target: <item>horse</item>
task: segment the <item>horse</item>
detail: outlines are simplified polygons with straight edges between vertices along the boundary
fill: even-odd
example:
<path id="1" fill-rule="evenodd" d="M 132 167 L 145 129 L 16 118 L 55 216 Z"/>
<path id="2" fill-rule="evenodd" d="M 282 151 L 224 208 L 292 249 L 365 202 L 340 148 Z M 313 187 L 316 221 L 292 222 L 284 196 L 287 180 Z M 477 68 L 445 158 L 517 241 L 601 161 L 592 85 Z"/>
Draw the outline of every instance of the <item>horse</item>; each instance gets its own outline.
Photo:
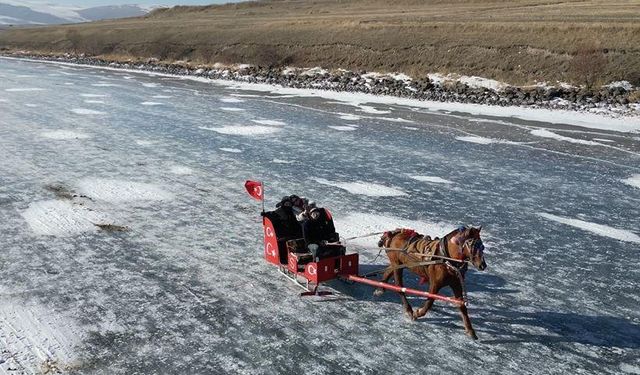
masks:
<path id="1" fill-rule="evenodd" d="M 377 246 L 385 248 L 390 265 L 384 272 L 382 281 L 386 283 L 393 274 L 396 285 L 403 287 L 403 270 L 407 268 L 429 283 L 429 292 L 435 294 L 442 288 L 446 286 L 451 287 L 456 298 L 466 300 L 466 295 L 464 287 L 464 275 L 469 260 L 479 271 L 485 270 L 487 266 L 484 257 L 484 246 L 480 237 L 481 227 L 476 228 L 463 226 L 449 233 L 441 239 L 421 235 L 410 229 L 398 229 L 384 233 Z M 432 307 L 434 299 L 427 299 L 423 306 L 414 312 L 406 297 L 405 293 L 399 292 L 405 312 L 411 319 L 415 320 L 425 315 Z M 466 334 L 475 340 L 477 336 L 468 317 L 466 302 L 459 307 Z M 373 295 L 380 296 L 385 290 L 381 288 L 377 288 Z"/>

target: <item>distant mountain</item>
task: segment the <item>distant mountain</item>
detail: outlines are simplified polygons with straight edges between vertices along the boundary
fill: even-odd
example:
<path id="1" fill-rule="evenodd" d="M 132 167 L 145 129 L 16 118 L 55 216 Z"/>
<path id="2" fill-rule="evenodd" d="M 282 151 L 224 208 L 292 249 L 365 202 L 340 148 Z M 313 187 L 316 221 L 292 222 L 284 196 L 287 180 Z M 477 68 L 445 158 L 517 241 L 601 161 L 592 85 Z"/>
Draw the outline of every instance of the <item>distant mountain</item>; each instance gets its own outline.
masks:
<path id="1" fill-rule="evenodd" d="M 68 20 L 46 13 L 36 11 L 26 6 L 17 6 L 9 4 L 0 3 L 0 24 L 57 24 L 69 22 Z"/>
<path id="2" fill-rule="evenodd" d="M 24 1 L 17 2 L 16 0 L 0 0 L 0 25 L 30 25 L 57 24 L 86 22 L 109 19 L 143 16 L 153 9 L 152 8 L 135 5 L 125 5 L 90 7 L 91 8 L 72 7 L 64 7 L 35 3 L 31 4 Z"/>
<path id="3" fill-rule="evenodd" d="M 144 9 L 137 5 L 122 5 L 118 6 L 102 6 L 78 10 L 77 13 L 84 18 L 93 21 L 105 19 L 111 19 L 131 17 L 143 16 L 149 12 L 149 9 Z"/>

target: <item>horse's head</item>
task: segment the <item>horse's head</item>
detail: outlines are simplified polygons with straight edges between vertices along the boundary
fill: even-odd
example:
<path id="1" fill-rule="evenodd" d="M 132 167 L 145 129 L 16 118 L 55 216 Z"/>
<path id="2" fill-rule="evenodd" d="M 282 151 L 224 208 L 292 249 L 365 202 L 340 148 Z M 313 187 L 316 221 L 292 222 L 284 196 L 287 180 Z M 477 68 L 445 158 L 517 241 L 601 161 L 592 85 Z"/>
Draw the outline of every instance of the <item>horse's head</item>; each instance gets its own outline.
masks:
<path id="1" fill-rule="evenodd" d="M 486 269 L 487 265 L 484 258 L 484 246 L 480 237 L 480 233 L 482 228 L 481 226 L 477 228 L 473 227 L 463 227 L 459 228 L 458 233 L 455 237 L 454 242 L 458 243 L 460 247 L 460 255 L 466 260 L 468 259 L 478 270 L 482 271 Z"/>

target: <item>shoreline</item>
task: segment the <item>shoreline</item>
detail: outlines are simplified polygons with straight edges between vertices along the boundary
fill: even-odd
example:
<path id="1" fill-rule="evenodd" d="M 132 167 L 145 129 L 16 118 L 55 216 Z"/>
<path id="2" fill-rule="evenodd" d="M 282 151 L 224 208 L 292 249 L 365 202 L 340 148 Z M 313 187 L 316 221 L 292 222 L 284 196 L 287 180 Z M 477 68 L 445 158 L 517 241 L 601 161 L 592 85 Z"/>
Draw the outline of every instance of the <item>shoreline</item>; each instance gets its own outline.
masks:
<path id="1" fill-rule="evenodd" d="M 497 117 L 513 117 L 525 120 L 546 122 L 621 132 L 640 133 L 640 103 L 613 104 L 609 102 L 590 102 L 588 106 L 557 97 L 550 100 L 529 98 L 534 104 L 522 104 L 522 99 L 512 100 L 512 92 L 524 93 L 527 88 L 507 86 L 501 90 L 472 87 L 459 81 L 452 87 L 435 83 L 427 78 L 426 88 L 424 80 L 414 80 L 402 74 L 387 75 L 375 73 L 359 73 L 343 70 L 331 72 L 319 68 L 305 69 L 296 68 L 276 69 L 243 65 L 204 67 L 178 63 L 161 63 L 152 59 L 142 62 L 110 60 L 80 55 L 53 55 L 18 52 L 0 52 L 0 57 L 17 59 L 25 61 L 56 63 L 150 74 L 171 76 L 224 85 L 241 89 L 302 96 L 313 96 L 342 101 L 359 107 L 364 103 L 372 103 L 409 106 L 438 111 L 450 111 Z M 529 89 L 535 92 L 575 94 L 579 88 L 534 87 Z M 626 90 L 620 86 L 607 89 L 617 94 L 613 98 L 621 98 L 640 93 L 640 89 Z"/>

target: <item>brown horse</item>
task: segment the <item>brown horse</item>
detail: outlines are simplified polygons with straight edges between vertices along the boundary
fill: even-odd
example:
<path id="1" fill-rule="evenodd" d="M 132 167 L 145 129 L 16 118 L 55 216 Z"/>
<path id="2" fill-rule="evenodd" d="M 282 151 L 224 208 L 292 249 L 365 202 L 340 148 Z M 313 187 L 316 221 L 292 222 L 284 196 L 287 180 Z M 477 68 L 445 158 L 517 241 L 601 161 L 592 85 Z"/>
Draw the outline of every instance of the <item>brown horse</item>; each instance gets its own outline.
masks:
<path id="1" fill-rule="evenodd" d="M 487 266 L 484 259 L 484 246 L 480 237 L 481 228 L 467 227 L 460 227 L 440 239 L 432 239 L 428 236 L 419 235 L 414 230 L 400 229 L 384 233 L 377 246 L 386 248 L 390 264 L 384 273 L 382 281 L 386 283 L 393 274 L 396 285 L 403 287 L 403 272 L 405 267 L 429 283 L 429 292 L 436 294 L 441 288 L 448 286 L 452 288 L 455 297 L 459 299 L 465 299 L 464 277 L 468 260 L 479 270 L 484 270 Z M 414 312 L 404 293 L 399 293 L 406 313 L 413 320 L 424 316 L 433 305 L 434 299 L 427 299 L 423 306 Z M 466 334 L 474 339 L 478 339 L 468 316 L 466 303 L 459 306 Z M 379 288 L 373 293 L 378 296 L 383 293 L 385 289 Z M 446 257 L 453 260 L 446 260 L 438 257 Z"/>

